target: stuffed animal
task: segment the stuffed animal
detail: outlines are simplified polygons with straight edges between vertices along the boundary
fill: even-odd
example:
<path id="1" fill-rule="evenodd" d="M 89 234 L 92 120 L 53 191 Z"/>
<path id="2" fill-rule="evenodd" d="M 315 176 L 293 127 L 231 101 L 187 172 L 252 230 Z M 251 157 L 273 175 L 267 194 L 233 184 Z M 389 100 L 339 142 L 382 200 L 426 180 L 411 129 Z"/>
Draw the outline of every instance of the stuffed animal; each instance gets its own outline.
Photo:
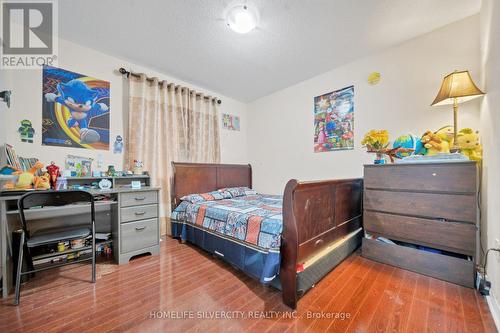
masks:
<path id="1" fill-rule="evenodd" d="M 431 131 L 426 131 L 422 137 L 421 139 L 422 143 L 426 149 L 426 153 L 424 154 L 431 156 L 435 155 L 439 153 L 449 153 L 449 148 L 450 147 L 445 144 L 443 144 L 443 140 L 436 134 Z"/>
<path id="2" fill-rule="evenodd" d="M 471 160 L 480 161 L 482 160 L 482 147 L 479 142 L 479 138 L 478 131 L 474 132 L 471 128 L 464 128 L 458 132 L 457 137 L 457 144 L 459 147 L 462 154 L 466 156 Z"/>
<path id="3" fill-rule="evenodd" d="M 42 189 L 43 190 L 47 190 L 51 188 L 50 183 L 50 177 L 49 173 L 45 173 L 41 176 L 37 177 L 35 177 L 34 182 L 34 188 L 38 190 Z"/>
<path id="4" fill-rule="evenodd" d="M 454 141 L 454 130 L 453 126 L 447 126 L 441 127 L 438 131 L 434 132 L 439 136 L 442 141 L 443 149 L 446 149 L 448 153 L 450 149 L 453 145 Z"/>
<path id="5" fill-rule="evenodd" d="M 36 162 L 34 166 L 27 171 L 23 172 L 17 172 L 18 176 L 18 180 L 16 185 L 16 189 L 32 189 L 35 182 L 35 173 L 44 166 L 41 162 Z"/>

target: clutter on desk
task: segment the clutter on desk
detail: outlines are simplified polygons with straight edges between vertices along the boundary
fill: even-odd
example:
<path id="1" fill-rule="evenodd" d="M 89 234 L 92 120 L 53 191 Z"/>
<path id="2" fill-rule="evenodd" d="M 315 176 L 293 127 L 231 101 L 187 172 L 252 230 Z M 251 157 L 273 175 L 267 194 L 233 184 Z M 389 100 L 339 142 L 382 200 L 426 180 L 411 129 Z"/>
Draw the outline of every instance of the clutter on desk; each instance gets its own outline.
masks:
<path id="1" fill-rule="evenodd" d="M 65 177 L 59 177 L 56 182 L 56 190 L 66 190 L 67 188 L 67 178 Z"/>
<path id="2" fill-rule="evenodd" d="M 5 190 L 10 189 L 14 189 L 15 187 L 16 182 L 17 184 L 18 175 L 6 175 L 0 174 L 0 189 Z"/>
<path id="3" fill-rule="evenodd" d="M 111 188 L 112 186 L 112 182 L 110 180 L 106 179 L 102 179 L 98 184 L 99 188 L 103 190 L 107 190 Z"/>
<path id="4" fill-rule="evenodd" d="M 31 189 L 35 188 L 37 180 L 38 177 L 36 175 L 44 166 L 41 162 L 37 161 L 34 166 L 32 166 L 29 170 L 21 172 L 18 172 L 18 178 L 17 182 L 15 186 L 16 189 Z"/>
<path id="5" fill-rule="evenodd" d="M 48 190 L 51 188 L 50 181 L 50 177 L 48 173 L 44 173 L 42 176 L 36 177 L 35 178 L 34 185 L 34 189 L 37 190 Z"/>
<path id="6" fill-rule="evenodd" d="M 136 175 L 142 175 L 143 173 L 143 165 L 142 161 L 138 160 L 134 160 L 134 165 L 133 174 Z"/>
<path id="7" fill-rule="evenodd" d="M 57 263 L 61 263 L 73 260 L 79 259 L 83 256 L 91 256 L 92 252 L 92 243 L 90 235 L 89 237 L 76 239 L 68 241 L 62 241 L 57 243 L 46 245 L 36 247 L 32 249 L 33 264 L 35 268 L 39 268 L 43 266 Z M 112 244 L 111 233 L 96 233 L 96 242 L 95 247 L 96 253 L 106 254 L 106 256 L 112 254 Z"/>
<path id="8" fill-rule="evenodd" d="M 5 156 L 5 161 L 6 165 L 1 168 L 1 174 L 12 174 L 17 171 L 18 172 L 26 171 L 33 167 L 39 159 L 35 158 L 27 158 L 18 156 L 13 146 L 9 144 L 5 144 L 3 153 Z M 41 173 L 38 173 L 37 176 L 41 175 Z"/>
<path id="9" fill-rule="evenodd" d="M 71 155 L 67 155 L 65 163 L 65 170 L 70 172 L 70 177 L 91 177 L 91 168 L 93 159 L 91 158 Z"/>
<path id="10" fill-rule="evenodd" d="M 107 176 L 114 177 L 116 175 L 116 171 L 114 165 L 109 165 L 108 168 L 107 172 Z"/>
<path id="11" fill-rule="evenodd" d="M 55 163 L 54 161 L 51 161 L 50 165 L 46 167 L 46 169 L 49 175 L 50 186 L 52 189 L 56 189 L 57 179 L 61 176 L 60 169 Z"/>

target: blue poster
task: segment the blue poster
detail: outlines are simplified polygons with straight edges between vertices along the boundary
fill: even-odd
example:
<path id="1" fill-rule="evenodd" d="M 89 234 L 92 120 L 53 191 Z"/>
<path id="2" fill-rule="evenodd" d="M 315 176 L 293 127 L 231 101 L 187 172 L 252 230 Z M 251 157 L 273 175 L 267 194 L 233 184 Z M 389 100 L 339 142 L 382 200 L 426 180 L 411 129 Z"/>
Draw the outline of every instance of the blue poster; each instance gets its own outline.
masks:
<path id="1" fill-rule="evenodd" d="M 42 145 L 109 150 L 110 104 L 110 86 L 109 82 L 101 80 L 55 67 L 44 66 L 43 72 L 42 121 Z"/>

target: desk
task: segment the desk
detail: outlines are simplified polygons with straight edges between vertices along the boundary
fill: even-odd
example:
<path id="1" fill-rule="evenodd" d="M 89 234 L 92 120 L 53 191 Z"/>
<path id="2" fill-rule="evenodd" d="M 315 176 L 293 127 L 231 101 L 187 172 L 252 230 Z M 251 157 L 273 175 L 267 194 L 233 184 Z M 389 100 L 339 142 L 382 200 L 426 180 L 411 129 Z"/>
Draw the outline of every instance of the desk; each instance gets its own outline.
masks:
<path id="1" fill-rule="evenodd" d="M 159 188 L 146 186 L 140 189 L 122 188 L 113 188 L 109 190 L 88 190 L 93 196 L 108 195 L 113 199 L 103 202 L 96 202 L 95 206 L 96 212 L 96 230 L 100 231 L 97 215 L 100 211 L 110 217 L 110 226 L 113 242 L 113 253 L 115 261 L 119 264 L 127 263 L 131 257 L 145 253 L 158 254 L 160 234 L 158 197 Z M 0 196 L 0 245 L 2 284 L 2 297 L 6 298 L 12 286 L 12 271 L 13 267 L 12 258 L 12 252 L 11 232 L 20 228 L 17 207 L 17 201 L 21 195 L 15 196 Z M 68 206 L 46 207 L 30 210 L 27 214 L 27 219 L 54 221 L 54 219 L 66 216 L 75 216 L 89 212 L 89 205 L 70 205 Z"/>

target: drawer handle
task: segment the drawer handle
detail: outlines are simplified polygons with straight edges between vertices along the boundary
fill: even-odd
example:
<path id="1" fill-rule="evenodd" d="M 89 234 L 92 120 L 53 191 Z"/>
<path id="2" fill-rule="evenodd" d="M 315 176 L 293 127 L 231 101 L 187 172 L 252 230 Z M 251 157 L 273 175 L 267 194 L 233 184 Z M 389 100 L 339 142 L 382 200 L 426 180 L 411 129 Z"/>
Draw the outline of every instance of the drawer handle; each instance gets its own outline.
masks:
<path id="1" fill-rule="evenodd" d="M 142 212 L 135 212 L 135 215 L 140 216 L 138 215 L 143 215 L 147 212 L 144 211 L 140 211 Z"/>
<path id="2" fill-rule="evenodd" d="M 145 226 L 141 227 L 135 227 L 136 232 L 137 231 L 141 231 L 145 229 L 147 227 Z"/>
<path id="3" fill-rule="evenodd" d="M 322 239 L 319 239 L 315 242 L 315 246 L 317 246 L 323 243 L 324 241 Z"/>
<path id="4" fill-rule="evenodd" d="M 142 201 L 146 199 L 146 197 L 135 197 L 135 200 L 138 201 Z"/>

